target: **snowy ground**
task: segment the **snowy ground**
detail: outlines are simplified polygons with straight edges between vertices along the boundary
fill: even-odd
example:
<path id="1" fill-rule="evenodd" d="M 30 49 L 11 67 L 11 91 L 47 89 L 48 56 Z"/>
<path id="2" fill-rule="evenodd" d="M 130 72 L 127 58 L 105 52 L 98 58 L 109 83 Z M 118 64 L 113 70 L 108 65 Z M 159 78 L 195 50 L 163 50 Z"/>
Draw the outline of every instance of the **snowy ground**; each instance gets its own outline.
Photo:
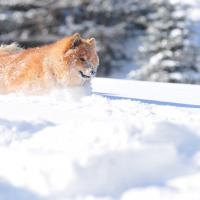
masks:
<path id="1" fill-rule="evenodd" d="M 200 101 L 197 94 L 200 90 L 200 86 L 188 86 L 172 84 L 132 82 L 132 89 L 129 81 L 123 81 L 96 79 L 93 83 L 93 94 L 88 93 L 80 98 L 80 91 L 71 92 L 67 90 L 55 91 L 50 95 L 29 97 L 18 94 L 13 94 L 0 97 L 0 200 L 125 200 L 142 199 L 167 200 L 199 200 L 200 196 Z M 161 98 L 164 94 L 169 97 L 166 104 Z M 131 94 L 134 98 L 139 94 L 141 101 L 130 99 Z M 179 92 L 179 97 L 186 97 L 177 99 L 175 91 Z M 101 91 L 101 87 L 105 87 L 106 94 Z M 116 91 L 114 96 L 108 91 Z M 129 99 L 120 98 L 129 96 Z"/>

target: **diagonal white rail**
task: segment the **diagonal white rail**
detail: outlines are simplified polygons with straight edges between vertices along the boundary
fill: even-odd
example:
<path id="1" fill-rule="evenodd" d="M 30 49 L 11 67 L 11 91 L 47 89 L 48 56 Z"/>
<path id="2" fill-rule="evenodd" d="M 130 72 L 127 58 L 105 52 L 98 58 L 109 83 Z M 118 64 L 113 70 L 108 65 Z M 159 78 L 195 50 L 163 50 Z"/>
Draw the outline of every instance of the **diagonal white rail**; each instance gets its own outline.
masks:
<path id="1" fill-rule="evenodd" d="M 183 104 L 189 105 L 200 106 L 200 85 L 181 84 L 169 83 L 148 82 L 142 81 L 137 81 L 117 79 L 103 78 L 95 78 L 92 82 L 92 89 L 93 93 L 101 94 L 106 96 L 124 98 L 129 98 L 138 100 L 153 101 L 164 103 Z"/>

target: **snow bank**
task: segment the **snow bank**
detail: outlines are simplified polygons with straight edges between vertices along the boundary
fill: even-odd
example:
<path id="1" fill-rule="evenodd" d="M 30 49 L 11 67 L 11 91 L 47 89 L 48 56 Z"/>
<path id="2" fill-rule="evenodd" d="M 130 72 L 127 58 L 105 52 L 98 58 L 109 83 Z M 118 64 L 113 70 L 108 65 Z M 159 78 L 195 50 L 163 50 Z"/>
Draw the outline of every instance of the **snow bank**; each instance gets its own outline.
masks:
<path id="1" fill-rule="evenodd" d="M 128 99 L 110 98 L 95 94 L 84 95 L 78 100 L 74 101 L 74 96 L 67 90 L 55 91 L 50 95 L 30 97 L 19 95 L 0 96 L 0 199 L 5 200 L 21 199 L 19 200 L 41 200 L 112 200 L 116 199 L 125 200 L 154 198 L 153 199 L 199 199 L 200 192 L 200 176 L 199 172 L 200 160 L 200 109 L 196 107 L 180 107 L 147 103 Z M 106 87 L 115 89 L 117 85 L 111 81 Z M 146 90 L 152 90 L 146 83 Z M 98 91 L 97 83 L 93 91 Z M 175 83 L 172 87 L 179 87 Z"/>

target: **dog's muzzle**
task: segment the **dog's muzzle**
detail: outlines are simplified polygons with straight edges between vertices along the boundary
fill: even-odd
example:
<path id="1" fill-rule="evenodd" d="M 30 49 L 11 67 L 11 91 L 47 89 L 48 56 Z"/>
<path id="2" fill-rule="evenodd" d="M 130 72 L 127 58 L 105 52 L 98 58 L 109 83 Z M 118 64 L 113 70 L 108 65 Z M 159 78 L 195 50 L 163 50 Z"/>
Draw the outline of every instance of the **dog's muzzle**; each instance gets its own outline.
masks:
<path id="1" fill-rule="evenodd" d="M 84 78 L 89 79 L 95 76 L 96 74 L 96 70 L 93 69 L 92 68 L 88 74 L 86 74 L 81 71 L 79 71 L 79 73 L 83 79 Z"/>

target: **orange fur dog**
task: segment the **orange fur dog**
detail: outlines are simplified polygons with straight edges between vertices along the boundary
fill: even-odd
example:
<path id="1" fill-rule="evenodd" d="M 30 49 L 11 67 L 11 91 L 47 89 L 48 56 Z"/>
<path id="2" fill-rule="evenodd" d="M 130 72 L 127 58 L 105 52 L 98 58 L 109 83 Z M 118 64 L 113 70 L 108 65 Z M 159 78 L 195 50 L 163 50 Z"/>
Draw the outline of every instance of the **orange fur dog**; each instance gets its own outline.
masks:
<path id="1" fill-rule="evenodd" d="M 93 77 L 96 73 L 97 67 L 99 63 L 98 56 L 96 52 L 96 43 L 94 38 L 86 39 L 82 39 L 78 33 L 76 33 L 71 36 L 67 37 L 49 45 L 46 45 L 41 47 L 26 49 L 19 48 L 16 44 L 6 45 L 2 45 L 0 48 L 0 92 L 5 94 L 10 92 L 23 91 L 32 93 L 39 92 L 47 91 L 51 88 L 58 87 L 73 86 L 77 86 L 82 85 Z"/>

